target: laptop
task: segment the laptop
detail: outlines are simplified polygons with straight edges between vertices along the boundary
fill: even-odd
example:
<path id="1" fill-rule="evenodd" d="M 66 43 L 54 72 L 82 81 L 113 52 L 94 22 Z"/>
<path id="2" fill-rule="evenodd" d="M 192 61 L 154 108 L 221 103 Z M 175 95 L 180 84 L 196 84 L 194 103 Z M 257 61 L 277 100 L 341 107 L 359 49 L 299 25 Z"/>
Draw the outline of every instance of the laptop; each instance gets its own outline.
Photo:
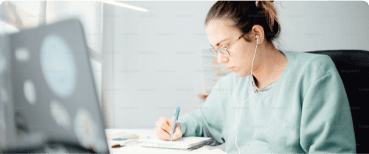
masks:
<path id="1" fill-rule="evenodd" d="M 59 22 L 30 29 L 21 30 L 20 32 L 8 35 L 7 48 L 9 54 L 10 74 L 11 93 L 13 104 L 13 114 L 14 122 L 8 124 L 11 128 L 15 129 L 13 138 L 14 142 L 4 147 L 0 148 L 0 152 L 56 152 L 89 152 L 108 153 L 109 150 L 105 132 L 105 124 L 95 86 L 94 77 L 90 63 L 89 54 L 82 24 L 76 19 L 67 19 Z"/>

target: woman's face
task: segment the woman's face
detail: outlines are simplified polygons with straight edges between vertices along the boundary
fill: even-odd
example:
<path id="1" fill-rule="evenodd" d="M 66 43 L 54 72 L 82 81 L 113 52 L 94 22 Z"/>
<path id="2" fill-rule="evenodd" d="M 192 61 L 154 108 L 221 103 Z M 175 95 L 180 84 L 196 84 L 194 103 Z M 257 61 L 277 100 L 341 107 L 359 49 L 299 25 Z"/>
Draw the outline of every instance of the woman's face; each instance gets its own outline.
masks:
<path id="1" fill-rule="evenodd" d="M 248 42 L 242 38 L 237 41 L 230 47 L 229 46 L 228 50 L 230 54 L 230 57 L 223 56 L 221 53 L 218 53 L 218 57 L 217 61 L 220 63 L 224 63 L 226 67 L 235 72 L 240 77 L 246 76 L 251 74 L 251 66 L 254 53 L 256 45 L 256 41 Z M 211 46 L 215 48 L 224 47 L 228 46 L 234 41 L 238 39 L 242 34 L 242 33 L 238 28 L 234 26 L 234 23 L 230 20 L 220 19 L 212 20 L 207 24 L 206 29 L 207 36 Z M 254 63 L 254 71 L 257 66 L 257 58 L 255 58 Z"/>

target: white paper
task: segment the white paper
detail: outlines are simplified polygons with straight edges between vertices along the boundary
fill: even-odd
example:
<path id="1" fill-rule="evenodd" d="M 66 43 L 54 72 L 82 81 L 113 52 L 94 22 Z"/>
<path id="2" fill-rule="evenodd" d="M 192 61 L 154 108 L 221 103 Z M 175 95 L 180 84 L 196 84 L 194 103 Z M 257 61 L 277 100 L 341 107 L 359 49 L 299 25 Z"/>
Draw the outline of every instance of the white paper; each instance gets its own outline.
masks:
<path id="1" fill-rule="evenodd" d="M 141 140 L 142 142 L 138 145 L 145 147 L 168 148 L 171 149 L 188 149 L 192 147 L 200 145 L 208 142 L 212 140 L 211 138 L 207 137 L 182 137 L 174 141 L 165 141 L 157 138 Z"/>

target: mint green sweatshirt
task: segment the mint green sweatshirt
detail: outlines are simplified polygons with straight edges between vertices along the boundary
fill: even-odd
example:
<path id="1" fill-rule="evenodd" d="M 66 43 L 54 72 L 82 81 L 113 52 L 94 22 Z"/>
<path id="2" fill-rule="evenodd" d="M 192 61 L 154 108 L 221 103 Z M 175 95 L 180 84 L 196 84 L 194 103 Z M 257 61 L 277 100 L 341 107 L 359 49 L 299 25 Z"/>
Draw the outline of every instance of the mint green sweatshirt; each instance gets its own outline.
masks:
<path id="1" fill-rule="evenodd" d="M 194 136 L 211 137 L 215 139 L 212 145 L 217 145 L 225 143 L 225 152 L 230 153 L 266 153 L 352 153 L 356 152 L 356 145 L 351 114 L 347 96 L 344 86 L 333 61 L 329 56 L 308 53 L 290 52 L 280 51 L 286 55 L 288 61 L 282 75 L 277 81 L 273 87 L 262 93 L 256 93 L 253 91 L 251 75 L 240 77 L 233 72 L 226 75 L 219 79 L 204 103 L 196 110 L 179 117 L 178 123 L 180 124 L 183 136 Z M 237 100 L 238 106 L 237 107 L 235 99 Z"/>

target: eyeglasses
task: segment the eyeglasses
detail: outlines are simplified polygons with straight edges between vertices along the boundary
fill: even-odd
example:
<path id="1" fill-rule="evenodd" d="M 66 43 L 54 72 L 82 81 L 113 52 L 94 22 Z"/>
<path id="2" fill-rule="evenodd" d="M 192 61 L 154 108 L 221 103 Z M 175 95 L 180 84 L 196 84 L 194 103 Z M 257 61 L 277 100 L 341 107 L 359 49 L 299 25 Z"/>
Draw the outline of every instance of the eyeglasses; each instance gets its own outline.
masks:
<path id="1" fill-rule="evenodd" d="M 218 52 L 222 54 L 222 55 L 226 57 L 230 57 L 230 52 L 229 54 L 228 48 L 236 42 L 241 38 L 242 38 L 242 35 L 243 37 L 245 33 L 243 33 L 240 37 L 229 45 L 223 48 L 215 48 L 214 50 L 214 47 L 209 49 L 212 54 L 216 57 L 218 57 Z"/>

